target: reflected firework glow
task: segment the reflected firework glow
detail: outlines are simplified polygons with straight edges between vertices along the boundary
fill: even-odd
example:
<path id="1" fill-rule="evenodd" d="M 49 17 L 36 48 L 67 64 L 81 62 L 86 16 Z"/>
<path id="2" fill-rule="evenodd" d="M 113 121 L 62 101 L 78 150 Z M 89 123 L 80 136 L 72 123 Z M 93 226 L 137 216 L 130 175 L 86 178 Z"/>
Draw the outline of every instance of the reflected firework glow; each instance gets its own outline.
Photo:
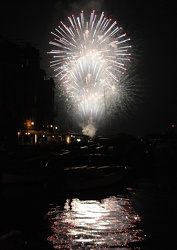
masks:
<path id="1" fill-rule="evenodd" d="M 66 200 L 64 211 L 57 207 L 47 213 L 52 225 L 52 228 L 53 235 L 48 237 L 48 241 L 52 241 L 54 249 L 109 249 L 113 248 L 120 249 L 134 249 L 129 246 L 133 243 L 142 241 L 144 237 L 140 236 L 141 230 L 137 228 L 136 224 L 140 221 L 140 216 L 133 211 L 130 200 L 120 197 L 111 196 L 100 201 L 94 200 L 89 200 L 83 201 L 78 199 Z"/>
<path id="2" fill-rule="evenodd" d="M 130 66 L 130 40 L 123 31 L 122 27 L 118 26 L 116 21 L 108 20 L 104 15 L 103 11 L 99 18 L 94 11 L 91 13 L 89 18 L 84 18 L 84 12 L 82 11 L 79 17 L 75 18 L 75 16 L 68 17 L 68 26 L 61 21 L 59 26 L 55 28 L 55 32 L 51 32 L 55 40 L 48 43 L 56 48 L 49 52 L 52 56 L 51 67 L 53 67 L 57 81 L 57 86 L 62 97 L 64 97 L 68 110 L 72 110 L 84 133 L 90 135 L 91 131 L 95 133 L 100 122 L 107 112 L 107 115 L 113 113 L 117 108 L 124 109 L 126 105 L 122 104 L 126 101 L 131 102 L 131 90 L 130 83 L 127 79 L 126 71 Z M 94 126 L 94 130 L 90 129 L 88 125 Z"/>

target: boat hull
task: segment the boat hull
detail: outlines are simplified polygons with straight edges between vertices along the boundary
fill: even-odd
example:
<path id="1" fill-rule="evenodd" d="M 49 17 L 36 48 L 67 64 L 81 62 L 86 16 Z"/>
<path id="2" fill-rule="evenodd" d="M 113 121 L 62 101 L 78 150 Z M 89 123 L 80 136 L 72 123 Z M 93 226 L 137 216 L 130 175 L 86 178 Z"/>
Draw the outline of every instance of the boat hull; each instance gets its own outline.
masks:
<path id="1" fill-rule="evenodd" d="M 65 179 L 64 188 L 67 190 L 79 190 L 95 188 L 109 186 L 119 182 L 124 178 L 127 173 L 127 169 L 126 167 L 114 166 L 103 166 L 101 167 L 88 167 L 76 169 L 67 170 L 68 172 Z"/>

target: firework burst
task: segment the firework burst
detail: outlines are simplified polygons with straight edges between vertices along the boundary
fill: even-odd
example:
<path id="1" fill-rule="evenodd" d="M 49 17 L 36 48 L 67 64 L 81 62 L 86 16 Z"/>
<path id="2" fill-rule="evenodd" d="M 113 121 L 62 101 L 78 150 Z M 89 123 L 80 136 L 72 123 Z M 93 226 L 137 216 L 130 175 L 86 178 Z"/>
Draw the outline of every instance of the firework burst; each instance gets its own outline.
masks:
<path id="1" fill-rule="evenodd" d="M 118 104 L 123 106 L 122 102 L 127 90 L 123 83 L 126 71 L 129 67 L 130 59 L 130 40 L 123 31 L 123 29 L 117 25 L 117 22 L 106 18 L 103 11 L 99 18 L 94 11 L 93 11 L 87 21 L 82 10 L 79 17 L 75 18 L 75 16 L 68 17 L 68 25 L 61 22 L 54 32 L 51 32 L 55 40 L 48 42 L 55 48 L 48 53 L 52 54 L 53 58 L 51 62 L 51 67 L 53 67 L 57 81 L 58 87 L 67 101 L 67 105 L 72 107 L 72 112 L 74 111 L 75 116 L 83 128 L 84 133 L 89 134 L 88 125 L 91 124 L 95 127 L 98 127 L 100 122 L 104 116 L 105 112 L 110 113 L 116 108 Z"/>

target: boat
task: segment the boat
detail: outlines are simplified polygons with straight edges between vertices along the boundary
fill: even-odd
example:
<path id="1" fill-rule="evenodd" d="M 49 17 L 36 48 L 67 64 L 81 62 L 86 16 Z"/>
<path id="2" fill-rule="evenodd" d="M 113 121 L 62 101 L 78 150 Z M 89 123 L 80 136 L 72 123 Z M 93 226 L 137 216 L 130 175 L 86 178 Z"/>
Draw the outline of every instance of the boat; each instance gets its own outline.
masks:
<path id="1" fill-rule="evenodd" d="M 33 184 L 45 184 L 49 181 L 50 181 L 52 177 L 49 171 L 46 166 L 46 163 L 48 159 L 47 156 L 37 156 L 39 157 L 35 157 L 27 159 L 11 162 L 7 162 L 7 166 L 5 166 L 3 170 L 1 184 L 4 185 L 21 185 L 28 184 L 26 185 Z"/>
<path id="2" fill-rule="evenodd" d="M 127 173 L 128 169 L 127 167 L 118 165 L 97 165 L 97 162 L 93 163 L 85 164 L 85 160 L 71 161 L 72 157 L 70 157 L 68 161 L 68 156 L 52 156 L 48 160 L 48 156 L 40 156 L 27 159 L 19 161 L 13 166 L 5 167 L 2 178 L 2 185 L 15 184 L 41 184 L 45 186 L 52 187 L 56 185 L 65 190 L 78 190 L 109 186 L 121 181 Z"/>
<path id="3" fill-rule="evenodd" d="M 64 189 L 67 190 L 81 190 L 95 188 L 109 186 L 119 182 L 126 176 L 128 169 L 127 167 L 123 166 L 93 166 L 84 165 L 84 166 L 73 167 L 65 168 L 64 171 L 65 180 L 64 183 Z"/>

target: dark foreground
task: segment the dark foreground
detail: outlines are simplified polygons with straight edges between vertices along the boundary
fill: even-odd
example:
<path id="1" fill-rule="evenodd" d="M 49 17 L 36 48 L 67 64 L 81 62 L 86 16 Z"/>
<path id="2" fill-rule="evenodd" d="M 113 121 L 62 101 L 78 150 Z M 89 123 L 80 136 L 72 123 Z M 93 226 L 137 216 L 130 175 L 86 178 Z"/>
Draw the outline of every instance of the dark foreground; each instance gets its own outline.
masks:
<path id="1" fill-rule="evenodd" d="M 164 151 L 151 155 L 147 158 L 133 164 L 128 174 L 122 182 L 114 186 L 100 189 L 72 192 L 68 193 L 59 188 L 59 179 L 57 184 L 52 182 L 46 183 L 37 183 L 9 184 L 1 185 L 0 200 L 0 249 L 23 250 L 36 250 L 40 249 L 47 250 L 54 249 L 53 243 L 46 239 L 52 234 L 51 223 L 47 215 L 50 209 L 55 209 L 58 205 L 63 211 L 66 200 L 79 199 L 82 201 L 92 200 L 97 201 L 113 196 L 117 197 L 121 196 L 124 203 L 131 200 L 131 205 L 133 209 L 141 219 L 137 226 L 140 231 L 142 230 L 143 241 L 137 241 L 123 247 L 118 247 L 115 249 L 145 249 L 149 250 L 158 249 L 177 249 L 176 233 L 177 212 L 177 176 L 175 166 L 176 162 L 176 153 L 170 154 Z M 84 245 L 81 249 L 94 249 L 89 247 L 85 248 Z M 58 245 L 58 249 L 70 249 L 68 248 L 63 248 Z M 107 249 L 95 247 L 95 249 Z"/>
<path id="2" fill-rule="evenodd" d="M 120 187 L 120 185 L 105 189 L 78 193 L 73 194 L 61 193 L 60 190 L 53 190 L 40 185 L 7 185 L 2 187 L 1 192 L 0 222 L 1 228 L 1 236 L 6 235 L 14 230 L 20 232 L 20 235 L 14 234 L 10 239 L 13 246 L 12 248 L 3 248 L 2 245 L 0 249 L 30 249 L 28 250 L 41 249 L 45 250 L 53 249 L 53 244 L 46 239 L 51 233 L 51 226 L 47 217 L 47 213 L 50 207 L 62 206 L 67 199 L 77 198 L 83 200 L 91 199 L 98 200 L 114 195 L 128 195 L 127 193 L 131 193 L 132 205 L 141 218 L 141 222 L 139 222 L 139 227 L 143 230 L 143 234 L 147 236 L 143 242 L 135 244 L 130 248 L 124 248 L 128 249 L 176 249 L 177 245 L 176 238 L 177 209 L 177 205 L 176 201 L 177 197 L 177 188 L 176 175 L 174 171 L 170 171 L 170 165 L 165 168 L 161 168 L 151 169 L 143 173 L 132 172 L 124 181 Z M 25 244 L 20 247 L 20 242 Z M 17 244 L 18 248 L 15 248 L 15 244 Z M 24 238 L 20 239 L 22 235 Z"/>

